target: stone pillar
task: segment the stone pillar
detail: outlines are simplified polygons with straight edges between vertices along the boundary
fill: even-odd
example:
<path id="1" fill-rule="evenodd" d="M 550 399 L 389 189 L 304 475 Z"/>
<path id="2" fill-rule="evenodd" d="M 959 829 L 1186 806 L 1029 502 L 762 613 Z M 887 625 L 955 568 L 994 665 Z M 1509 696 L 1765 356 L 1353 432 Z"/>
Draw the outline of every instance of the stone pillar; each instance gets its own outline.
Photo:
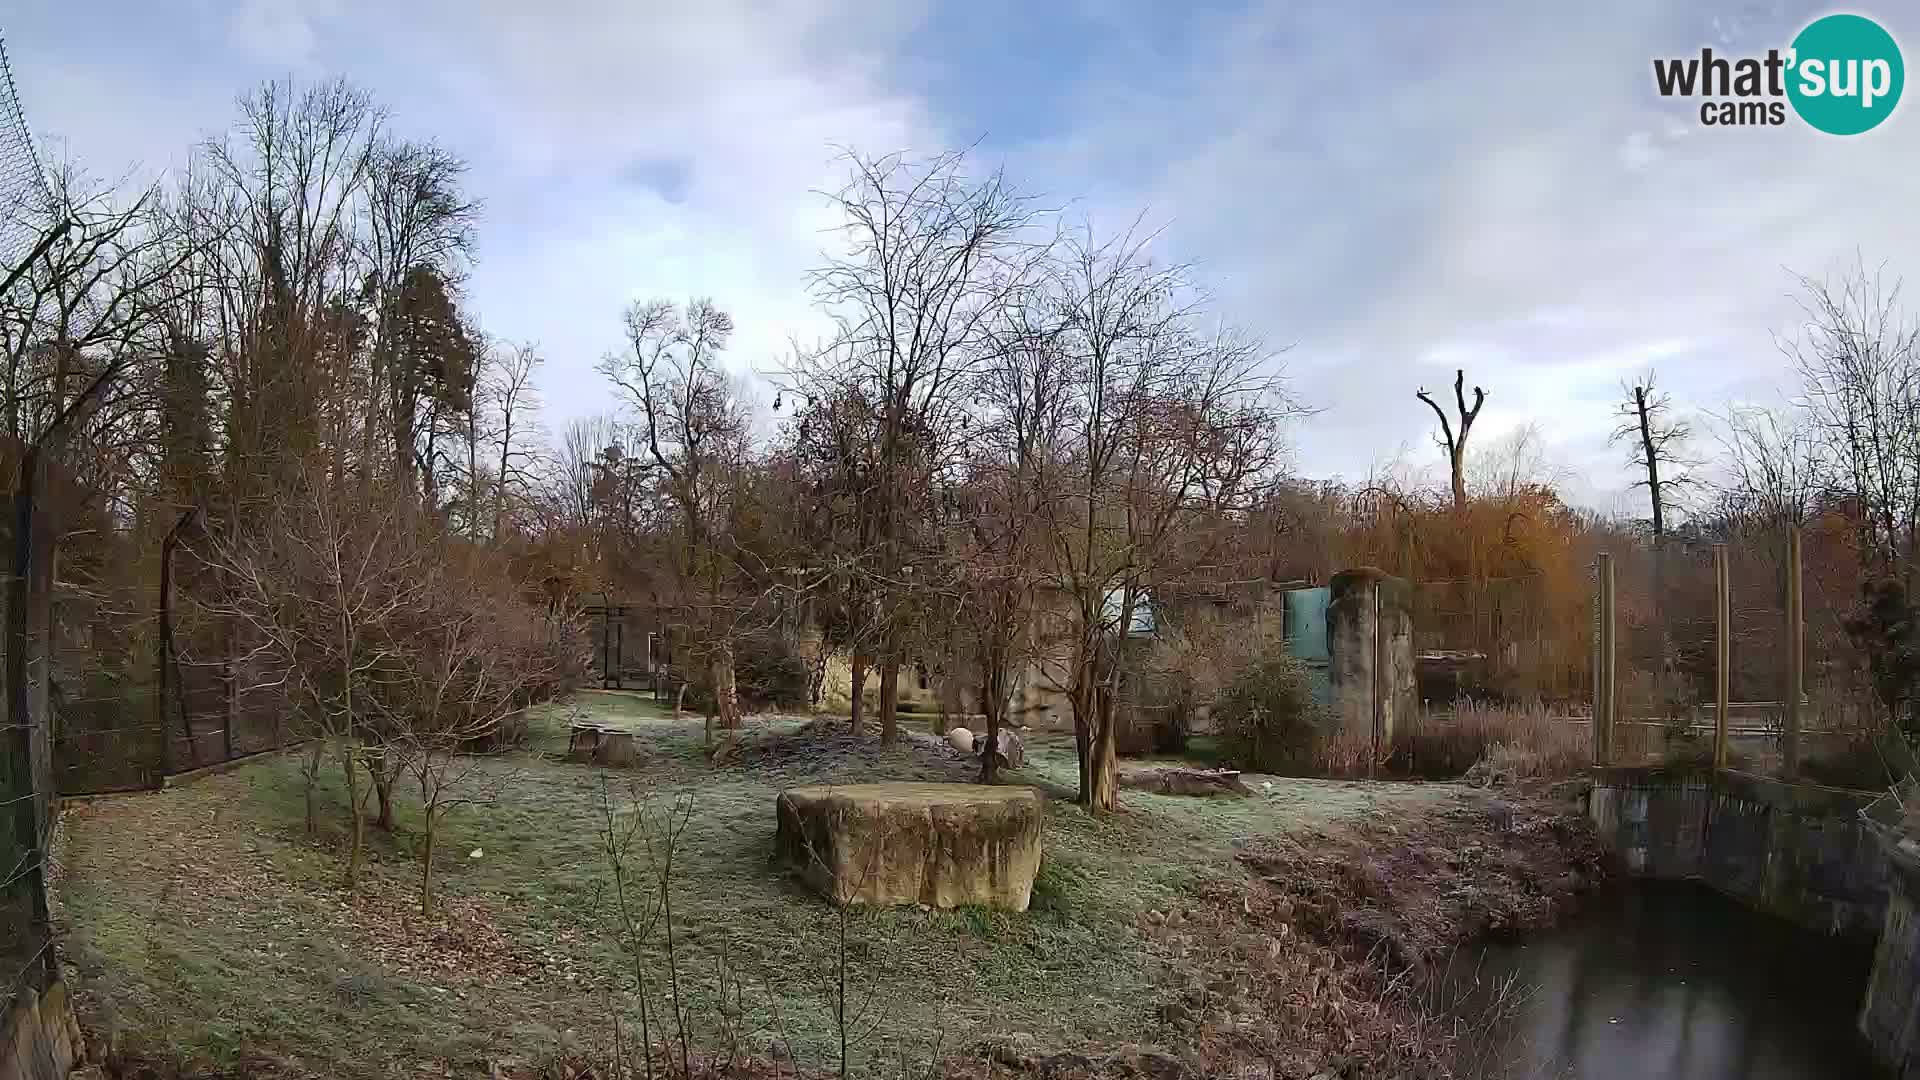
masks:
<path id="1" fill-rule="evenodd" d="M 1417 701 L 1412 643 L 1411 590 L 1407 582 L 1372 567 L 1343 571 L 1332 576 L 1327 616 L 1330 685 L 1335 723 L 1345 732 L 1377 732 L 1383 753 L 1395 730 L 1413 722 Z"/>

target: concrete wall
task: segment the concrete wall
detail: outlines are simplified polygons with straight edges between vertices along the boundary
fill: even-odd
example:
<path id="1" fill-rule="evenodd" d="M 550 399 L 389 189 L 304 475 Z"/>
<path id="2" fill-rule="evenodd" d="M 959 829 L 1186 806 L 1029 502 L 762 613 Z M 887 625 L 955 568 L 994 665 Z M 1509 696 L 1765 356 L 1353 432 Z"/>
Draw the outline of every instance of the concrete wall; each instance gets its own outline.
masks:
<path id="1" fill-rule="evenodd" d="M 0 1045 L 0 1080 L 64 1080 L 74 1068 L 82 1049 L 81 1034 L 72 1013 L 64 983 L 55 980 L 43 995 L 28 987 L 21 990 L 7 1019 L 4 1040 Z"/>
<path id="2" fill-rule="evenodd" d="M 1878 1058 L 1904 1080 L 1920 1080 L 1920 976 L 1920 856 L 1897 847 L 1889 853 L 1890 881 L 1889 900 L 1869 985 L 1859 1019 L 1859 1029 Z"/>
<path id="3" fill-rule="evenodd" d="M 1371 567 L 1338 572 L 1331 578 L 1327 618 L 1329 680 L 1335 723 L 1348 732 L 1369 732 L 1373 730 L 1376 695 L 1382 699 L 1383 739 L 1416 720 L 1417 701 L 1412 643 L 1411 590 L 1406 582 Z M 1381 627 L 1376 647 L 1375 628 L 1376 610 Z"/>
<path id="4" fill-rule="evenodd" d="M 1888 906 L 1889 870 L 1880 842 L 1859 816 L 1874 796 L 1738 773 L 1678 773 L 1646 768 L 1599 769 L 1590 800 L 1590 815 L 1603 842 L 1619 854 L 1632 872 L 1650 877 L 1698 880 L 1756 908 L 1824 933 L 1870 940 L 1880 934 Z"/>

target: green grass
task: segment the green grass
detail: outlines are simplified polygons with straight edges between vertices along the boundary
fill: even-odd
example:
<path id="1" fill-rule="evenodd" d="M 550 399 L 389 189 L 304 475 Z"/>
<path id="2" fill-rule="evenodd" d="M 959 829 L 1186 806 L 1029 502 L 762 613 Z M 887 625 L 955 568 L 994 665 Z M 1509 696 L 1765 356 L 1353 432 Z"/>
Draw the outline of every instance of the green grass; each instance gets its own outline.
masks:
<path id="1" fill-rule="evenodd" d="M 838 913 L 769 865 L 776 793 L 788 785 L 898 779 L 971 779 L 972 763 L 933 748 L 866 746 L 835 757 L 757 757 L 745 750 L 800 726 L 783 720 L 749 729 L 733 763 L 708 763 L 699 716 L 678 720 L 636 695 L 583 693 L 569 703 L 534 710 L 528 751 L 472 762 L 482 800 L 455 810 L 441 828 L 438 886 L 455 913 L 424 921 L 415 908 L 421 821 L 411 788 L 403 790 L 395 834 L 375 835 L 363 898 L 350 908 L 341 890 L 346 798 L 338 764 L 330 762 L 321 780 L 322 836 L 306 837 L 300 760 L 280 756 L 183 788 L 88 806 L 65 823 L 61 903 L 89 1009 L 129 1044 L 226 1067 L 262 1055 L 312 1075 L 410 1075 L 427 1063 L 482 1071 L 498 1060 L 539 1063 L 570 1045 L 605 1041 L 610 1001 L 630 1029 L 638 1017 L 627 961 L 615 944 L 610 879 L 599 837 L 608 798 L 621 806 L 636 789 L 658 809 L 686 799 L 693 809 L 673 875 L 676 927 L 690 999 L 710 1002 L 721 962 L 743 980 L 749 1021 L 778 1026 L 806 1063 L 831 1064 L 831 983 L 838 959 Z M 866 1053 L 924 1052 L 929 1033 L 942 1031 L 947 1049 L 1018 1032 L 1045 1041 L 1137 1039 L 1151 1035 L 1163 966 L 1138 928 L 1143 914 L 1178 904 L 1209 876 L 1239 873 L 1231 857 L 1236 840 L 1361 816 L 1379 801 L 1432 801 L 1441 787 L 1286 780 L 1252 799 L 1186 799 L 1125 791 L 1125 813 L 1095 818 L 1064 798 L 1050 797 L 1044 856 L 1029 912 L 891 910 L 853 913 L 848 926 L 850 979 L 886 1010 Z M 562 761 L 569 721 L 584 715 L 634 731 L 643 754 L 637 769 L 613 770 Z M 1070 739 L 1033 735 L 1026 766 L 1004 779 L 1070 795 L 1076 775 Z"/>

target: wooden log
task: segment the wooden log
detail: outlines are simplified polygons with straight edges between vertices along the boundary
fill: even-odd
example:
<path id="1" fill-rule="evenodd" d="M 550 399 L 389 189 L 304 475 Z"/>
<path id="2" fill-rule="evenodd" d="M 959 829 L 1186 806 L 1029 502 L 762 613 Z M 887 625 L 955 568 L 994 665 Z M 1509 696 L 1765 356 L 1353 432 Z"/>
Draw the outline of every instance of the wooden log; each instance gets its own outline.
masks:
<path id="1" fill-rule="evenodd" d="M 1240 780 L 1240 771 L 1228 769 L 1206 770 L 1178 767 L 1137 770 L 1125 773 L 1118 779 L 1122 787 L 1171 795 L 1208 797 L 1220 795 L 1242 796 L 1251 794 L 1251 790 Z"/>
<path id="2" fill-rule="evenodd" d="M 600 739 L 595 759 L 600 764 L 612 767 L 627 767 L 632 765 L 638 760 L 638 755 L 635 737 L 632 732 L 615 730 L 603 730 L 600 734 Z"/>

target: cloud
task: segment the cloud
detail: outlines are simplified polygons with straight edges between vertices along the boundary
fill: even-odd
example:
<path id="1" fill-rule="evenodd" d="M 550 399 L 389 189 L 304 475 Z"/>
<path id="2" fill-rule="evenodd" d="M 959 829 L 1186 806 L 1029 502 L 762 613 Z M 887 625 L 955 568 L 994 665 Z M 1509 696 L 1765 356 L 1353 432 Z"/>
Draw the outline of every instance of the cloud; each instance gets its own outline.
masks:
<path id="1" fill-rule="evenodd" d="M 1493 440 L 1533 421 L 1597 503 L 1629 480 L 1605 438 L 1620 380 L 1654 366 L 1683 408 L 1773 396 L 1788 378 L 1772 338 L 1795 325 L 1792 270 L 1818 274 L 1862 255 L 1870 263 L 1920 249 L 1908 182 L 1920 160 L 1920 103 L 1868 135 L 1840 140 L 1804 128 L 1706 129 L 1689 106 L 1653 92 L 1652 58 L 1783 45 L 1817 10 L 1804 0 L 1725 11 L 1655 0 L 1578 7 L 1507 0 L 1462 11 L 1407 5 L 1383 12 L 1322 0 L 1286 5 L 1112 3 L 1029 7 L 1004 0 L 930 6 L 849 0 L 711 0 L 695 6 L 264 0 L 181 15 L 166 5 L 121 4 L 93 16 L 117 32 L 80 40 L 64 8 L 41 0 L 6 28 L 31 118 L 104 172 L 126 158 L 167 161 L 232 118 L 232 95 L 264 77 L 339 72 L 367 86 L 391 106 L 397 131 L 437 139 L 472 162 L 471 185 L 487 207 L 469 297 L 491 331 L 546 347 L 546 397 L 560 417 L 611 406 L 593 361 L 618 343 L 620 308 L 638 296 L 711 296 L 737 316 L 736 363 L 772 367 L 790 340 L 824 331 L 804 284 L 835 223 L 818 191 L 840 181 L 834 148 L 934 150 L 978 141 L 977 155 L 1099 227 L 1123 227 L 1144 210 L 1160 257 L 1194 262 L 1224 317 L 1283 347 L 1299 393 L 1322 410 L 1294 433 L 1300 465 L 1312 473 L 1357 476 L 1404 448 L 1425 457 L 1430 419 L 1413 389 L 1447 383 L 1455 366 L 1490 392 L 1479 436 Z M 1920 15 L 1876 12 L 1901 40 L 1920 43 Z"/>
<path id="2" fill-rule="evenodd" d="M 1784 43 L 1812 12 L 1784 11 L 1715 22 L 1698 10 L 1644 2 L 1586 8 L 1510 3 L 1471 12 L 1370 19 L 1341 4 L 1294 5 L 1233 15 L 1180 77 L 1140 81 L 1123 72 L 1082 93 L 1115 105 L 1080 128 L 1022 148 L 1037 172 L 1104 185 L 1103 202 L 1152 206 L 1166 218 L 1169 255 L 1198 260 L 1214 279 L 1228 315 L 1295 349 L 1287 355 L 1300 392 L 1323 409 L 1299 435 L 1305 468 L 1356 475 L 1399 445 L 1423 446 L 1429 417 L 1412 392 L 1460 365 L 1489 390 L 1487 436 L 1539 419 L 1579 471 L 1601 478 L 1620 468 L 1604 442 L 1609 404 L 1622 378 L 1656 365 L 1680 402 L 1708 408 L 1786 378 L 1772 335 L 1793 323 L 1790 269 L 1821 271 L 1864 250 L 1870 258 L 1912 251 L 1920 235 L 1898 186 L 1920 161 L 1920 119 L 1910 112 L 1860 140 L 1836 140 L 1802 128 L 1710 130 L 1651 90 L 1650 59 L 1689 52 L 1707 41 L 1744 49 Z"/>
<path id="3" fill-rule="evenodd" d="M 335 14 L 337 6 L 330 0 L 240 0 L 227 19 L 228 35 L 235 47 L 259 60 L 295 70 L 306 70 L 312 65 L 318 38 L 315 22 Z"/>

